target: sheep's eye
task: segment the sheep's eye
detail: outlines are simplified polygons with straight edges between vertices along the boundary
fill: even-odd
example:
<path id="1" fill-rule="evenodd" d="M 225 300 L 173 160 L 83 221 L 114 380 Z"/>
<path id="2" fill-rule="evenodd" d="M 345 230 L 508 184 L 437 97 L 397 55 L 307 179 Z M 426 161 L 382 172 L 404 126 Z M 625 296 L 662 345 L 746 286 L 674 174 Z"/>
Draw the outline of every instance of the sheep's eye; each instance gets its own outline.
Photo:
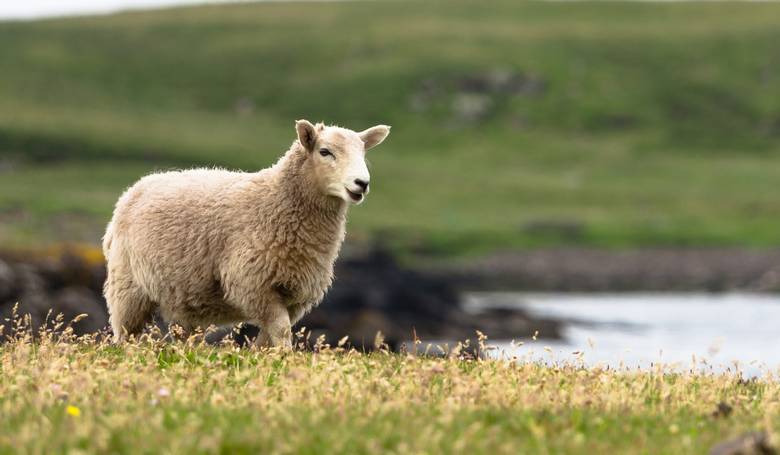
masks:
<path id="1" fill-rule="evenodd" d="M 333 155 L 328 149 L 324 148 L 321 148 L 319 152 L 321 156 L 325 157 L 329 156 L 333 156 Z"/>

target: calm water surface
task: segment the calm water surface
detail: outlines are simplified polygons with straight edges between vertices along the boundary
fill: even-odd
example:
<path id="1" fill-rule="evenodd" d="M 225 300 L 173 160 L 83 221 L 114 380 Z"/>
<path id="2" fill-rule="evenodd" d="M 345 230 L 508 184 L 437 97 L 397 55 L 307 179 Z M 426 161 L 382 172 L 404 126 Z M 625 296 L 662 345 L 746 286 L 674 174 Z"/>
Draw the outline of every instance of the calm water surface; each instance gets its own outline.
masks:
<path id="1" fill-rule="evenodd" d="M 735 361 L 746 375 L 759 375 L 769 372 L 780 373 L 780 296 L 748 293 L 722 294 L 538 294 L 516 293 L 473 293 L 466 296 L 466 308 L 473 310 L 488 306 L 524 308 L 533 315 L 566 320 L 562 342 L 523 340 L 524 344 L 518 347 L 506 341 L 490 343 L 500 348 L 501 355 L 525 357 L 551 362 L 574 361 L 578 350 L 586 364 L 648 368 L 653 363 L 676 364 L 679 369 L 690 369 L 695 357 L 697 370 L 709 370 L 702 359 L 716 371 L 733 370 Z"/>

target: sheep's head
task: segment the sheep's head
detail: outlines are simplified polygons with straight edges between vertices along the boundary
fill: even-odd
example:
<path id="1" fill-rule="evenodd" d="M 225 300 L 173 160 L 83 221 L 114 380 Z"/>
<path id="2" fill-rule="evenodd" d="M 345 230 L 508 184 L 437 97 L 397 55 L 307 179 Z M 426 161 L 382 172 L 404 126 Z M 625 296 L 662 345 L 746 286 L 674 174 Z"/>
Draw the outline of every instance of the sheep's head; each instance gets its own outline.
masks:
<path id="1" fill-rule="evenodd" d="M 361 132 L 333 126 L 313 125 L 305 120 L 298 120 L 296 124 L 298 140 L 309 156 L 305 163 L 309 167 L 308 171 L 313 178 L 314 182 L 324 194 L 357 204 L 361 203 L 369 191 L 370 176 L 365 159 L 366 151 L 381 143 L 389 135 L 390 126 L 378 125 Z"/>

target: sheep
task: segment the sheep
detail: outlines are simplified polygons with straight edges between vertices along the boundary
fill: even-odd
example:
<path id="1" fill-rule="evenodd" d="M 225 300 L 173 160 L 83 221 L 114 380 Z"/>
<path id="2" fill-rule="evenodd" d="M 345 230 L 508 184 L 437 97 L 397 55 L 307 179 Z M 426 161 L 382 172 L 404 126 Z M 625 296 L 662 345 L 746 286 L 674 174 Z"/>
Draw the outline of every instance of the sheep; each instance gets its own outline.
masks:
<path id="1" fill-rule="evenodd" d="M 365 159 L 365 151 L 381 143 L 389 135 L 390 126 L 378 125 L 361 132 L 300 120 L 295 123 L 297 138 L 289 149 L 273 166 L 253 173 L 204 168 L 151 174 L 140 179 L 119 198 L 103 239 L 103 249 L 107 264 L 107 277 L 104 288 L 115 343 L 141 331 L 157 310 L 166 321 L 178 324 L 187 332 L 199 327 L 249 322 L 262 327 L 257 345 L 291 348 L 291 327 L 322 300 L 333 279 L 333 267 L 345 235 L 346 214 L 349 204 L 360 204 L 368 193 L 370 178 Z"/>

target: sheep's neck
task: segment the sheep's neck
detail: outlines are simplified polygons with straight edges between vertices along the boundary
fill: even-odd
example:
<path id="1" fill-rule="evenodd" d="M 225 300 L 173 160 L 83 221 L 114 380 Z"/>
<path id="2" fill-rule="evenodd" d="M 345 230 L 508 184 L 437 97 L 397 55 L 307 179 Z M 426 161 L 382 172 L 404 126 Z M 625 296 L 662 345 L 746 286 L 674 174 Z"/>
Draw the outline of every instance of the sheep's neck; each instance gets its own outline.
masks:
<path id="1" fill-rule="evenodd" d="M 277 224 L 279 231 L 284 231 L 288 236 L 291 232 L 300 239 L 301 243 L 313 248 L 333 250 L 334 255 L 338 250 L 344 237 L 344 229 L 346 221 L 347 203 L 341 199 L 320 194 L 302 168 L 305 160 L 304 156 L 297 154 L 293 151 L 287 155 L 281 165 L 277 187 L 280 193 L 277 197 L 283 206 L 280 212 L 282 221 Z"/>

